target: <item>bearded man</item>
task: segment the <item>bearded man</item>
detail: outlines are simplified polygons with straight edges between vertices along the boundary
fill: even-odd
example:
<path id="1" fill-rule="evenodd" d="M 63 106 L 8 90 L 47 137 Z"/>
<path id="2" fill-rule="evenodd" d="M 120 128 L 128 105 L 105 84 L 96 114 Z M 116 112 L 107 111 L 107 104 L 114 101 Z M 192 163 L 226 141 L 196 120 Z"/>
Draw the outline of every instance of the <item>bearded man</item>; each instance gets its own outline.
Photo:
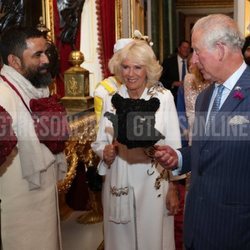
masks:
<path id="1" fill-rule="evenodd" d="M 33 109 L 47 103 L 51 106 L 60 107 L 49 96 L 49 91 L 48 86 L 52 80 L 49 70 L 49 60 L 46 53 L 48 48 L 48 42 L 41 32 L 34 28 L 23 27 L 9 29 L 1 35 L 0 50 L 3 65 L 0 74 L 0 105 L 11 115 L 13 129 L 17 137 L 17 146 L 8 157 L 6 161 L 0 166 L 0 195 L 2 202 L 1 213 L 2 241 L 3 249 L 9 249 L 30 250 L 28 249 L 53 250 L 62 249 L 60 239 L 60 231 L 57 192 L 57 187 L 56 185 L 58 178 L 62 178 L 66 170 L 66 161 L 62 151 L 62 147 L 58 147 L 59 144 L 54 144 L 48 139 L 44 140 L 45 134 L 41 137 L 38 129 L 47 124 L 35 119 Z M 50 136 L 54 136 L 47 126 L 46 130 Z M 44 114 L 54 111 L 55 109 L 49 108 Z"/>

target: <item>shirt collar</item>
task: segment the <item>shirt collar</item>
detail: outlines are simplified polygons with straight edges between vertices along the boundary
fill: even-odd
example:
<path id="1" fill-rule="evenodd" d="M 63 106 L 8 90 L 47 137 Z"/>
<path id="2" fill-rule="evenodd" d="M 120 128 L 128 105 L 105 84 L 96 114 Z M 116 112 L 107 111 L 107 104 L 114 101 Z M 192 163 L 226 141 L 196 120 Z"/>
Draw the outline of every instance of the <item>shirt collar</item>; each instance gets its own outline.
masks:
<path id="1" fill-rule="evenodd" d="M 235 86 L 237 82 L 243 73 L 247 66 L 245 62 L 243 62 L 241 66 L 225 81 L 223 85 L 224 85 L 224 87 L 231 91 Z"/>
<path id="2" fill-rule="evenodd" d="M 177 56 L 179 62 L 182 62 L 183 60 L 186 61 L 186 59 L 181 58 L 179 54 Z"/>

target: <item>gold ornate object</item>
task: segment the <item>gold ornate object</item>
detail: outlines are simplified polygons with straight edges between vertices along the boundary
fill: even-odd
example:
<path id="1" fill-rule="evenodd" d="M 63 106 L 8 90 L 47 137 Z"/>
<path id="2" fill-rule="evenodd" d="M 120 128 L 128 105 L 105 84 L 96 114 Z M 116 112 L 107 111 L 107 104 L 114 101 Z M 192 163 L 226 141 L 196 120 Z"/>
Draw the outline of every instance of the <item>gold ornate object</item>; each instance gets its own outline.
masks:
<path id="1" fill-rule="evenodd" d="M 94 113 L 89 114 L 91 115 L 86 115 L 83 119 L 79 119 L 75 121 L 70 123 L 70 127 L 72 132 L 72 135 L 70 139 L 70 143 L 74 143 L 75 140 L 78 143 L 74 147 L 74 151 L 77 152 L 78 157 L 79 161 L 82 161 L 86 167 L 96 167 L 99 161 L 98 156 L 92 151 L 91 147 L 91 143 L 95 140 L 96 134 L 96 129 L 95 131 L 96 123 L 96 118 Z M 84 213 L 78 217 L 77 222 L 83 224 L 91 224 L 101 222 L 103 219 L 102 211 L 101 196 L 101 192 L 95 192 L 89 189 L 90 204 L 91 210 Z"/>
<path id="2" fill-rule="evenodd" d="M 58 191 L 63 193 L 67 193 L 69 188 L 70 188 L 76 174 L 76 169 L 79 161 L 83 161 L 85 166 L 91 166 L 97 157 L 91 149 L 90 143 L 95 140 L 95 130 L 96 122 L 94 113 L 90 114 L 82 117 L 80 117 L 73 121 L 69 122 L 71 133 L 71 135 L 66 145 L 65 154 L 67 159 L 68 167 L 67 173 L 65 178 L 58 182 Z"/>
<path id="3" fill-rule="evenodd" d="M 67 193 L 72 183 L 74 178 L 75 178 L 77 165 L 78 163 L 78 157 L 75 151 L 73 153 L 74 145 L 73 143 L 69 144 L 68 142 L 68 145 L 66 149 L 65 150 L 66 157 L 68 164 L 68 168 L 66 176 L 63 180 L 58 181 L 58 191 L 61 192 Z"/>
<path id="4" fill-rule="evenodd" d="M 77 218 L 77 222 L 81 224 L 93 224 L 98 223 L 103 221 L 103 214 L 101 202 L 101 192 L 94 192 L 90 190 L 89 191 L 90 200 L 91 208 L 93 208 L 89 211 L 81 215 Z"/>
<path id="5" fill-rule="evenodd" d="M 84 54 L 80 51 L 72 51 L 69 56 L 69 61 L 73 66 L 64 72 L 64 78 L 65 96 L 61 99 L 65 107 L 70 111 L 81 111 L 89 109 L 93 107 L 93 97 L 89 97 L 89 71 L 80 66 L 84 61 Z"/>
<path id="6" fill-rule="evenodd" d="M 86 168 L 91 167 L 96 167 L 99 161 L 98 156 L 92 151 L 91 147 L 91 143 L 95 140 L 96 134 L 96 118 L 94 112 L 90 112 L 81 116 L 71 118 L 69 117 L 70 122 L 69 122 L 71 133 L 71 135 L 66 147 L 65 153 L 68 161 L 68 171 L 66 176 L 63 181 L 58 182 L 58 188 L 60 197 L 60 211 L 61 219 L 65 219 L 69 216 L 71 211 L 68 209 L 65 201 L 64 196 L 68 191 L 75 177 L 77 166 L 80 160 Z M 89 189 L 90 203 L 91 210 L 84 213 L 76 220 L 80 223 L 86 224 L 90 224 L 100 222 L 103 220 L 102 211 L 101 196 L 101 192 L 94 192 Z"/>
<path id="7" fill-rule="evenodd" d="M 36 27 L 37 27 L 37 29 L 43 33 L 47 34 L 50 30 L 48 29 L 44 23 L 44 21 L 42 15 L 39 19 L 39 22 Z"/>
<path id="8" fill-rule="evenodd" d="M 69 124 L 71 132 L 71 135 L 66 145 L 65 154 L 67 159 L 68 167 L 67 173 L 65 178 L 58 182 L 59 200 L 60 216 L 61 220 L 65 220 L 69 217 L 73 210 L 67 205 L 65 199 L 65 195 L 68 191 L 77 173 L 77 167 L 79 161 L 83 161 L 85 166 L 90 166 L 95 159 L 95 155 L 91 149 L 90 144 L 95 138 L 95 131 L 96 121 L 94 112 L 90 112 L 92 113 L 85 114 L 73 118 L 69 116 Z"/>
<path id="9" fill-rule="evenodd" d="M 69 217 L 73 210 L 67 205 L 65 199 L 65 195 L 68 191 L 76 175 L 76 171 L 78 163 L 78 157 L 76 153 L 75 151 L 74 153 L 74 144 L 70 143 L 67 143 L 65 151 L 66 159 L 67 159 L 68 167 L 66 177 L 62 180 L 58 181 L 57 186 L 58 189 L 59 203 L 60 219 L 63 220 L 67 219 Z"/>

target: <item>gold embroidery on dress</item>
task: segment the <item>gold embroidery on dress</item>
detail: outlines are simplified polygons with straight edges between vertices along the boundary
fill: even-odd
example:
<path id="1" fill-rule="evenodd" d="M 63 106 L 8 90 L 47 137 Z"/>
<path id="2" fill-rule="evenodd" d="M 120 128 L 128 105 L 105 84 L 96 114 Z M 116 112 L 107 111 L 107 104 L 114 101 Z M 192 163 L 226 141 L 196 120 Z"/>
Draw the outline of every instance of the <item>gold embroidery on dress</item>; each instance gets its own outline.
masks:
<path id="1" fill-rule="evenodd" d="M 157 83 L 148 89 L 147 94 L 151 96 L 149 97 L 153 97 L 157 95 L 157 93 L 163 93 L 165 88 L 158 82 L 159 83 Z"/>
<path id="2" fill-rule="evenodd" d="M 151 166 L 151 172 L 149 168 L 146 173 L 150 176 L 154 174 L 156 167 L 157 164 L 154 159 L 154 153 L 155 149 L 154 146 L 143 149 L 145 153 L 145 154 L 152 159 Z M 164 88 L 160 82 L 157 82 L 157 83 L 148 89 L 147 94 L 150 95 L 150 98 L 154 97 L 159 93 L 164 93 L 165 88 Z M 164 180 L 168 180 L 169 178 L 168 171 L 165 169 L 163 169 L 157 178 L 156 178 L 154 186 L 156 190 L 159 190 L 161 186 L 161 182 Z M 157 196 L 160 197 L 160 195 Z"/>
<path id="3" fill-rule="evenodd" d="M 157 190 L 159 189 L 161 185 L 161 181 L 165 180 L 169 180 L 169 176 L 168 172 L 169 174 L 168 170 L 164 169 L 163 169 L 158 177 L 156 178 L 154 188 L 155 186 L 156 191 Z"/>
<path id="4" fill-rule="evenodd" d="M 129 190 L 128 187 L 120 188 L 118 188 L 114 186 L 110 188 L 110 193 L 115 196 L 119 197 L 123 195 L 128 195 Z"/>
<path id="5" fill-rule="evenodd" d="M 157 163 L 154 158 L 154 151 L 155 149 L 153 145 L 152 147 L 151 147 L 144 149 L 144 153 L 149 157 L 151 158 L 151 169 L 148 169 L 147 172 L 148 176 L 150 176 L 154 174 L 157 164 Z M 155 181 L 155 182 L 154 186 L 156 190 L 160 189 L 161 185 L 161 182 L 164 180 L 169 180 L 169 171 L 165 169 L 163 169 L 158 176 Z M 158 197 L 160 197 L 159 195 Z"/>

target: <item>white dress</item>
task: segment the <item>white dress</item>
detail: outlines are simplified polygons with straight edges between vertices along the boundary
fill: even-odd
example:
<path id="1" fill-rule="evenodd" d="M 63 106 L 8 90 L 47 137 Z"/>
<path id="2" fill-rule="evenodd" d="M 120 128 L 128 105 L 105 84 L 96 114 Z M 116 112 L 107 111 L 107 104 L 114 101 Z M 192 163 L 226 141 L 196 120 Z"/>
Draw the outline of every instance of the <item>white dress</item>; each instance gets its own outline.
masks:
<path id="1" fill-rule="evenodd" d="M 29 113 L 17 95 L 4 81 L 0 80 L 0 96 L 1 94 L 0 104 L 11 116 L 13 120 L 13 128 L 17 136 L 18 141 L 17 146 L 8 157 L 5 163 L 0 166 L 0 186 L 1 212 L 1 222 L 2 244 L 4 250 L 56 250 L 61 249 L 60 223 L 57 194 L 57 173 L 55 156 L 49 150 L 46 146 L 38 141 L 35 147 L 29 147 L 29 143 L 33 143 L 32 140 L 37 141 L 37 137 L 31 135 L 34 135 L 34 123 Z M 27 159 L 22 159 L 21 155 L 38 165 L 42 165 L 45 169 L 39 174 L 40 186 L 31 190 L 28 181 L 23 176 L 22 161 Z M 1 73 L 4 74 L 8 72 L 6 76 L 14 85 L 14 78 L 19 77 L 21 82 L 26 80 L 22 76 L 17 74 L 14 70 L 5 65 Z M 20 145 L 21 123 L 25 123 L 25 130 L 27 133 L 27 141 L 22 142 L 27 145 L 26 153 L 20 152 L 22 150 Z M 29 98 L 25 93 L 20 91 L 25 101 L 29 105 Z M 36 155 L 34 149 L 42 154 Z M 39 162 L 35 159 L 42 159 Z M 12 81 L 9 76 L 13 77 Z"/>
<path id="2" fill-rule="evenodd" d="M 149 159 L 144 154 L 143 149 L 139 148 L 129 150 L 124 146 L 119 146 L 118 155 L 110 168 L 101 161 L 99 171 L 101 174 L 106 175 L 103 187 L 104 230 L 104 239 L 105 249 L 112 250 L 175 250 L 174 235 L 174 220 L 173 216 L 169 216 L 166 207 L 166 195 L 168 187 L 168 182 L 162 179 L 159 190 L 155 188 L 155 181 L 163 167 L 153 168 Z M 160 100 L 160 107 L 156 113 L 156 123 L 155 128 L 159 130 L 165 136 L 165 140 L 161 140 L 156 144 L 167 144 L 175 148 L 179 148 L 181 144 L 178 119 L 174 102 L 171 92 L 159 86 L 149 93 L 146 88 L 141 98 L 148 100 L 152 95 Z M 105 145 L 112 143 L 112 124 L 106 117 L 102 117 L 96 141 L 92 145 L 93 150 L 102 158 L 102 153 Z M 116 179 L 116 183 L 121 183 L 126 180 L 129 190 L 128 199 L 120 200 L 121 204 L 117 203 L 114 205 L 110 187 L 115 183 L 114 179 Z M 104 111 L 114 112 L 111 104 L 110 95 L 105 101 Z M 127 88 L 123 84 L 118 92 L 121 96 L 128 98 Z M 114 215 L 120 215 L 120 220 L 114 222 L 116 218 L 111 217 Z M 117 173 L 122 173 L 126 176 L 117 175 Z M 120 168 L 120 172 L 116 171 Z"/>

